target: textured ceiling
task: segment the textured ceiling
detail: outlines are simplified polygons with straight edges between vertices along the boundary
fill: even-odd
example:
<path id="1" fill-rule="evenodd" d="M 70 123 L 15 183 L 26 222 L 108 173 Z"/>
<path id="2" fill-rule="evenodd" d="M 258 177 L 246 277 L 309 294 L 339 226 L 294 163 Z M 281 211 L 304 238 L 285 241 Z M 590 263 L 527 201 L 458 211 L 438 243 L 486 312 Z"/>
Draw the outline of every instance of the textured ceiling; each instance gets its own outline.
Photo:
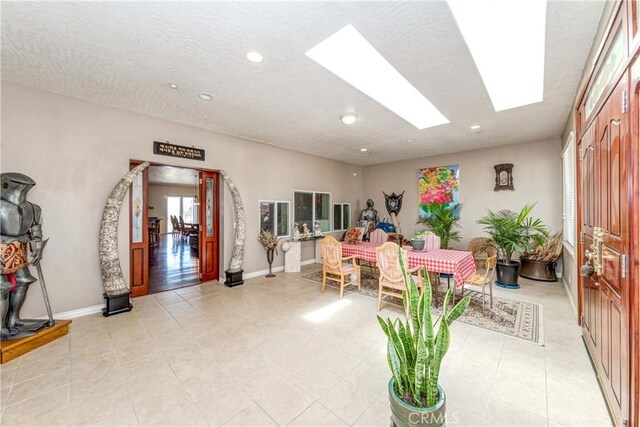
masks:
<path id="1" fill-rule="evenodd" d="M 195 187 L 198 176 L 198 171 L 191 169 L 167 166 L 149 166 L 149 184 L 166 184 L 188 186 Z"/>
<path id="2" fill-rule="evenodd" d="M 445 1 L 416 2 L 2 2 L 2 78 L 64 94 L 351 163 L 364 165 L 560 136 L 602 11 L 603 1 L 550 1 L 548 6 L 544 102 L 496 114 L 466 46 Z M 393 65 L 449 119 L 452 123 L 420 131 L 307 58 L 303 53 L 349 23 L 354 25 L 373 45 Z M 359 122 L 349 127 L 342 124 L 338 117 L 349 110 L 359 114 Z M 259 65 L 246 61 L 245 52 L 257 49 L 266 59 Z M 196 96 L 200 92 L 212 93 L 214 100 L 206 103 Z M 468 128 L 474 124 L 483 125 L 480 136 Z M 179 89 L 170 89 L 168 82 L 178 83 Z M 360 153 L 362 146 L 371 152 Z"/>

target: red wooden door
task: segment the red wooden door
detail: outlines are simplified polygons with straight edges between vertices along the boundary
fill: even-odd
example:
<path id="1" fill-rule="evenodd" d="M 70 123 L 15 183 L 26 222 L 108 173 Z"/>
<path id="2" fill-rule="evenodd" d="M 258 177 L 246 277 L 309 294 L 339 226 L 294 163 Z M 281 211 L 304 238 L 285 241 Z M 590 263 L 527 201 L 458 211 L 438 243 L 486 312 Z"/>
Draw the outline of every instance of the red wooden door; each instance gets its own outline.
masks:
<path id="1" fill-rule="evenodd" d="M 628 74 L 625 74 L 613 91 L 580 142 L 582 208 L 581 213 L 581 254 L 588 250 L 593 256 L 591 261 L 595 268 L 594 276 L 581 278 L 583 317 L 583 329 L 587 345 L 596 366 L 612 412 L 618 425 L 623 425 L 629 416 L 630 377 L 629 372 L 629 327 L 630 315 L 628 254 L 630 250 L 630 220 L 629 213 L 632 201 L 629 196 L 633 178 L 629 155 L 631 144 L 627 107 Z M 589 261 L 585 255 L 583 264 Z"/>
<path id="2" fill-rule="evenodd" d="M 132 296 L 139 296 L 148 294 L 149 251 L 148 214 L 148 167 L 134 179 L 129 192 L 130 207 L 129 211 L 130 235 L 130 287 Z M 140 163 L 131 163 L 131 169 Z"/>
<path id="3" fill-rule="evenodd" d="M 216 172 L 202 171 L 200 174 L 200 193 L 199 197 L 200 205 L 200 229 L 199 233 L 200 265 L 201 278 L 202 282 L 214 280 L 218 280 L 219 276 L 218 260 L 219 248 L 219 174 Z"/>

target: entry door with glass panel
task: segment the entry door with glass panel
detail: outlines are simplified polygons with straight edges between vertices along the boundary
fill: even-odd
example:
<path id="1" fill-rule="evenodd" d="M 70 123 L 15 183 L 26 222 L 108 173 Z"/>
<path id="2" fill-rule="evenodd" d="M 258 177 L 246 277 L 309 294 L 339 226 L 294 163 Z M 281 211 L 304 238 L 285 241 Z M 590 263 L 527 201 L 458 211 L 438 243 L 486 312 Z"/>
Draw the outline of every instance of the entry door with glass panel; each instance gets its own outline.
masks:
<path id="1" fill-rule="evenodd" d="M 218 223 L 219 195 L 219 176 L 217 172 L 202 171 L 200 174 L 200 211 L 201 225 L 199 233 L 200 263 L 202 281 L 218 280 L 219 275 L 218 267 L 219 241 L 219 227 Z"/>

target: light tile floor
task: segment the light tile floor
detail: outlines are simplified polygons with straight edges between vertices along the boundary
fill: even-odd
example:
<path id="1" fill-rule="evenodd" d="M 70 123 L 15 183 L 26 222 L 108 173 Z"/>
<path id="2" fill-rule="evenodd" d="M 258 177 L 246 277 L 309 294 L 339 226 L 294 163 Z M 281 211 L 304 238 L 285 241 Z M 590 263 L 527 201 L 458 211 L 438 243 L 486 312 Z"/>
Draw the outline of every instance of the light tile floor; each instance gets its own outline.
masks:
<path id="1" fill-rule="evenodd" d="M 96 315 L 75 319 L 68 336 L 1 367 L 1 390 L 2 425 L 226 425 L 365 426 L 390 425 L 386 386 L 390 376 L 385 357 L 386 341 L 376 321 L 376 299 L 349 292 L 342 301 L 334 288 L 321 294 L 318 285 L 291 274 L 279 273 L 277 279 L 251 279 L 242 286 L 231 289 L 215 282 L 134 299 L 134 312 L 106 318 Z M 538 346 L 459 323 L 452 327 L 452 344 L 442 369 L 441 382 L 447 394 L 448 425 L 537 426 L 610 426 L 608 414 L 564 289 L 560 284 L 522 281 L 522 289 L 516 291 L 496 290 L 498 295 L 540 303 L 543 307 L 545 346 Z M 402 310 L 387 303 L 382 315 L 396 318 Z M 303 274 L 319 267 L 307 266 Z"/>

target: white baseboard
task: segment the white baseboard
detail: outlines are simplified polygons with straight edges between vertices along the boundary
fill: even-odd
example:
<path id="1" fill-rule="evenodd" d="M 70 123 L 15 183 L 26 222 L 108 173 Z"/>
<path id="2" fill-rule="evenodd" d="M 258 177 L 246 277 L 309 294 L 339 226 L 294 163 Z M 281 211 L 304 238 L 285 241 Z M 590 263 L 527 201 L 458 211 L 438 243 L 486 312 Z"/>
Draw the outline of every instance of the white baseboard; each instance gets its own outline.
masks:
<path id="1" fill-rule="evenodd" d="M 255 272 L 245 273 L 243 276 L 244 279 L 249 279 L 257 277 L 266 275 L 270 271 L 267 269 L 263 269 L 265 270 L 253 271 Z M 300 262 L 302 263 L 299 264 L 303 266 L 305 265 L 315 264 L 315 259 L 311 259 Z M 271 272 L 279 272 L 284 271 L 284 265 L 281 266 L 273 267 Z"/>
<path id="2" fill-rule="evenodd" d="M 566 281 L 563 276 L 562 280 L 563 286 L 569 300 L 572 310 L 573 311 L 576 318 L 577 319 L 578 318 L 578 314 L 576 306 L 570 291 L 568 287 L 568 285 Z"/>
<path id="3" fill-rule="evenodd" d="M 54 319 L 59 320 L 63 320 L 72 319 L 89 315 L 99 313 L 101 312 L 104 305 L 96 305 L 74 310 L 63 312 L 53 314 Z M 48 316 L 43 316 L 38 319 L 46 319 Z"/>

